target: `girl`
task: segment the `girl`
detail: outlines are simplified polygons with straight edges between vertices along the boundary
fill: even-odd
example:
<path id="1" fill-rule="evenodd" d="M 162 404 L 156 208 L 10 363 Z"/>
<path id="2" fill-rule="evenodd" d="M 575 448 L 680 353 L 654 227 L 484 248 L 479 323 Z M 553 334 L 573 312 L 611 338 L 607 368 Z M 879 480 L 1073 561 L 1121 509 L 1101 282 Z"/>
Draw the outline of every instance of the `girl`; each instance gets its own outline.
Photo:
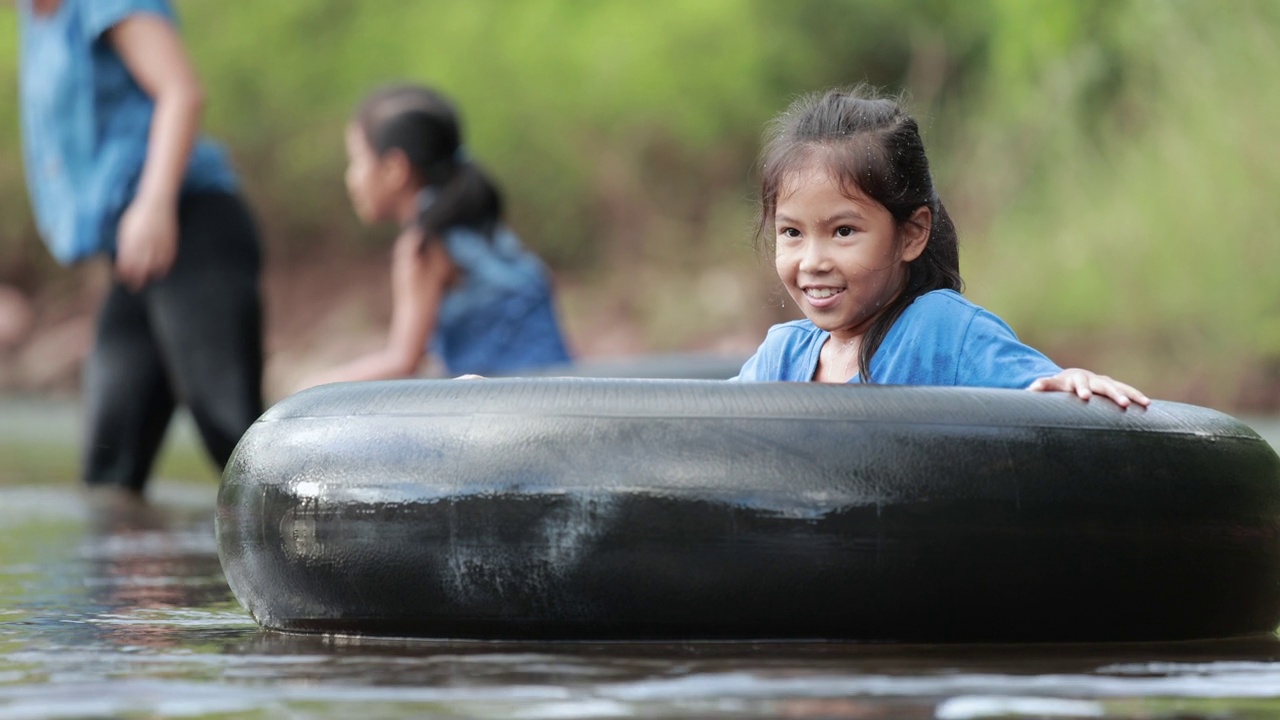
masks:
<path id="1" fill-rule="evenodd" d="M 113 264 L 115 278 L 99 314 L 93 347 L 85 366 L 86 437 L 82 479 L 92 487 L 125 489 L 124 494 L 102 493 L 105 497 L 140 497 L 177 402 L 187 404 L 210 456 L 221 469 L 243 432 L 261 413 L 262 346 L 259 287 L 259 242 L 255 224 L 238 191 L 238 181 L 223 150 L 198 134 L 203 94 L 179 35 L 169 0 L 19 0 L 21 39 L 19 92 L 24 156 L 29 192 L 39 230 L 54 257 L 65 265 L 103 256 Z"/>
<path id="2" fill-rule="evenodd" d="M 773 230 L 776 272 L 791 298 L 807 318 L 774 326 L 755 355 L 744 364 L 737 379 L 999 387 L 1071 392 L 1086 400 L 1097 392 L 1126 408 L 1132 401 L 1147 406 L 1150 399 L 1130 386 L 1082 369 L 1061 369 L 1041 353 L 1021 343 L 1003 320 L 961 297 L 956 229 L 935 190 L 917 124 L 895 101 L 877 97 L 862 85 L 849 91 L 834 90 L 796 100 L 774 123 L 762 153 L 760 234 Z"/>
<path id="3" fill-rule="evenodd" d="M 464 153 L 457 114 L 449 101 L 433 90 L 416 86 L 394 86 L 375 92 L 364 102 L 346 131 L 347 167 L 345 182 L 356 214 L 366 223 L 393 221 L 402 227 L 392 252 L 392 319 L 387 344 L 382 350 L 308 379 L 303 386 L 333 382 L 405 377 L 415 373 L 427 348 L 438 354 L 449 374 L 493 374 L 566 363 L 570 360 L 555 315 L 547 270 L 502 222 L 502 199 L 495 185 Z"/>

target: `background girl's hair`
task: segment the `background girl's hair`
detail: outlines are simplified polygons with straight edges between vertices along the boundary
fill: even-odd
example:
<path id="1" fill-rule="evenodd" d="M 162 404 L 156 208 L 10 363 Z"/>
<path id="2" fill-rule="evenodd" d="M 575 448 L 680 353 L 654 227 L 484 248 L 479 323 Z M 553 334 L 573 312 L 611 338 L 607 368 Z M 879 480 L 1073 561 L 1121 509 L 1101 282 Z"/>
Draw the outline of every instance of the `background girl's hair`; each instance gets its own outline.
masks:
<path id="1" fill-rule="evenodd" d="M 906 288 L 873 323 L 863 338 L 859 356 L 859 374 L 864 382 L 871 382 L 869 363 L 892 325 L 914 298 L 936 289 L 964 290 L 959 268 L 957 231 L 935 189 L 917 122 L 903 110 L 901 99 L 883 97 L 866 84 L 809 95 L 794 101 L 770 126 L 760 158 L 761 198 L 758 237 L 771 238 L 780 188 L 792 174 L 813 162 L 821 162 L 849 197 L 859 192 L 884 206 L 899 225 L 908 222 L 920 207 L 929 207 L 933 219 L 927 245 L 921 256 L 909 264 Z"/>
<path id="2" fill-rule="evenodd" d="M 500 191 L 481 168 L 465 156 L 458 114 L 450 100 L 432 90 L 418 85 L 394 85 L 377 90 L 368 96 L 360 106 L 355 119 L 373 150 L 380 156 L 394 149 L 405 153 L 411 167 L 428 189 L 430 202 L 424 202 L 419 221 L 428 239 L 439 237 L 451 227 L 466 226 L 490 236 L 502 218 L 503 202 Z"/>

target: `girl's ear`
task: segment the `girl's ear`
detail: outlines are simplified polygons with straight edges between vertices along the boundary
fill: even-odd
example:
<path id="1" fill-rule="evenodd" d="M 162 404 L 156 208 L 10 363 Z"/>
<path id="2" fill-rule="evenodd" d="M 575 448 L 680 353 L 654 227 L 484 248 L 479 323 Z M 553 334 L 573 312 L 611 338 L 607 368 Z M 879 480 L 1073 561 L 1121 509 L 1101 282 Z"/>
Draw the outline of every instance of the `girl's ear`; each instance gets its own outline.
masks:
<path id="1" fill-rule="evenodd" d="M 412 169 L 407 156 L 402 150 L 394 148 L 386 152 L 380 160 L 380 172 L 383 176 L 384 181 L 391 187 L 402 187 L 412 179 Z"/>
<path id="2" fill-rule="evenodd" d="M 917 259 L 922 254 L 926 247 L 931 233 L 932 219 L 932 211 L 926 206 L 922 206 L 915 211 L 909 219 L 899 225 L 902 239 L 902 261 L 911 262 Z"/>

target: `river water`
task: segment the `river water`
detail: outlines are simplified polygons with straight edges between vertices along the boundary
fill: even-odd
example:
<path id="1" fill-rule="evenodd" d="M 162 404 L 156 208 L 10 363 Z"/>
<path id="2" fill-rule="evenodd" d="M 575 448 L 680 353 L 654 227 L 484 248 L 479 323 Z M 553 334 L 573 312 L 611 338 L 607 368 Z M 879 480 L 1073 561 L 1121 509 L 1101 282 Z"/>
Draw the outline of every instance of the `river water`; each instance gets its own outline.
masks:
<path id="1" fill-rule="evenodd" d="M 211 476 L 196 482 L 163 477 L 153 484 L 148 508 L 93 503 L 66 475 L 43 477 L 29 465 L 12 471 L 22 447 L 48 437 L 73 438 L 70 410 L 0 409 L 0 500 L 0 718 L 193 718 L 601 718 L 624 717 L 791 718 L 1280 718 L 1280 639 L 1274 636 L 1206 642 L 1157 644 L 957 646 L 850 644 L 519 644 L 359 641 L 261 632 L 230 594 L 217 559 L 212 518 L 216 486 Z M 1250 421 L 1274 445 L 1280 442 L 1280 421 Z M 180 427 L 175 443 L 190 443 L 190 432 Z"/>

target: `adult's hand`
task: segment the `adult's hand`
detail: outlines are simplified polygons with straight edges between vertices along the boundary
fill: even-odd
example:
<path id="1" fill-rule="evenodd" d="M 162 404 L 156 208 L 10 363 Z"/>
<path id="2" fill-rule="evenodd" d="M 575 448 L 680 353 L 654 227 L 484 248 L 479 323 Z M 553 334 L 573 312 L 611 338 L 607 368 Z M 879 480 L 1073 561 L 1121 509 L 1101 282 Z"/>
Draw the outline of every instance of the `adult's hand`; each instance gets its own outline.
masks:
<path id="1" fill-rule="evenodd" d="M 118 228 L 116 267 L 117 275 L 126 286 L 136 292 L 149 282 L 164 277 L 171 268 L 177 253 L 178 231 L 177 210 L 172 203 L 152 201 L 140 196 L 131 203 L 122 216 Z"/>

